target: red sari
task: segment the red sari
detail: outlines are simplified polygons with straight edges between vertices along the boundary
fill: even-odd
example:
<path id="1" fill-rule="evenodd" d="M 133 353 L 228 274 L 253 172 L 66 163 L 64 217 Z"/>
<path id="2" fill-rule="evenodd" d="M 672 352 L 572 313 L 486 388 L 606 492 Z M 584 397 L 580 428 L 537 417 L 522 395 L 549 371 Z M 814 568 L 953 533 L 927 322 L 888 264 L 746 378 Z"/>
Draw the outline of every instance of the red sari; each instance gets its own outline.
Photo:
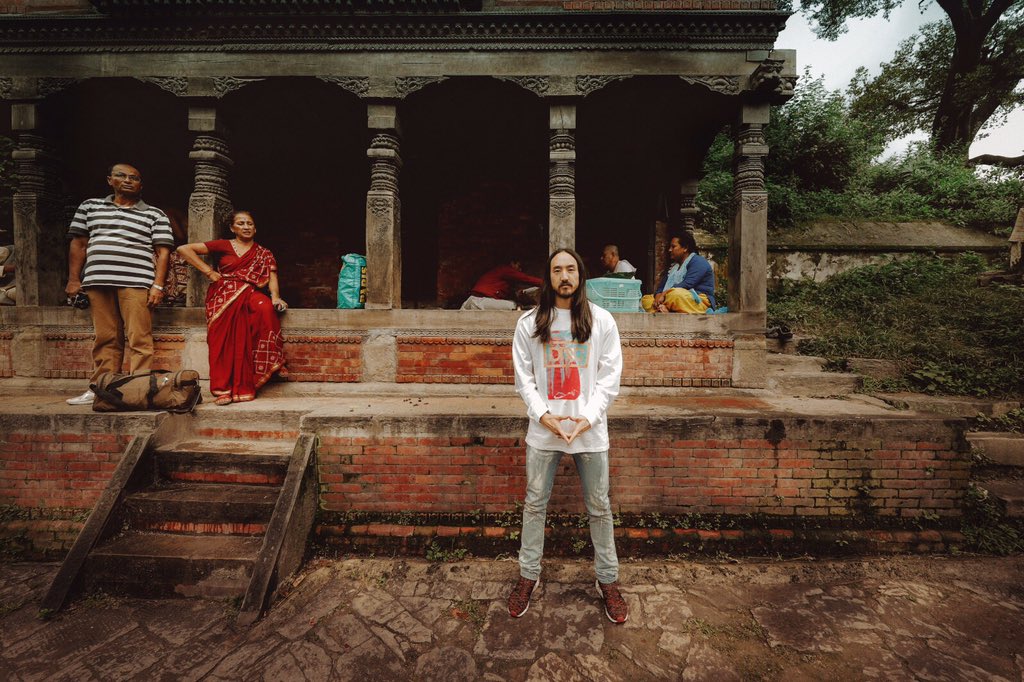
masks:
<path id="1" fill-rule="evenodd" d="M 275 258 L 269 250 L 254 243 L 242 257 L 237 256 L 229 240 L 217 240 L 204 243 L 210 252 L 221 254 L 218 270 L 222 278 L 210 285 L 206 299 L 211 393 L 216 396 L 230 395 L 234 402 L 252 401 L 256 392 L 273 374 L 284 366 L 285 360 L 279 319 L 269 297 L 257 290 L 268 285 L 271 273 L 277 270 Z"/>

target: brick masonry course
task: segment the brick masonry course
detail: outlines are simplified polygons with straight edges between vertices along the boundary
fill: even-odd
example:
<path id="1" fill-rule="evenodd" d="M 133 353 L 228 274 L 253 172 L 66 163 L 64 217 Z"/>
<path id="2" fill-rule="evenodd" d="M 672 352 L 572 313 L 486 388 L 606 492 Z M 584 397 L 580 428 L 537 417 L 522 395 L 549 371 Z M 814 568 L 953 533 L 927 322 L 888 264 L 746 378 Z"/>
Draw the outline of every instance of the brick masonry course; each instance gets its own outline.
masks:
<path id="1" fill-rule="evenodd" d="M 970 474 L 963 420 L 918 415 L 874 417 L 740 416 L 724 413 L 681 417 L 632 413 L 613 418 L 610 426 L 612 502 L 617 514 L 713 514 L 736 518 L 762 517 L 758 529 L 736 528 L 742 535 L 722 541 L 754 541 L 758 532 L 799 528 L 794 519 L 827 527 L 904 533 L 910 524 L 947 528 L 956 523 Z M 375 413 L 344 416 L 336 405 L 329 414 L 309 413 L 294 430 L 280 424 L 263 430 L 258 417 L 203 408 L 197 417 L 195 437 L 218 439 L 295 439 L 301 429 L 318 435 L 317 463 L 322 533 L 335 538 L 361 535 L 337 520 L 340 514 L 509 514 L 522 501 L 525 418 L 506 415 L 499 398 L 481 399 L 476 408 L 503 408 L 492 416 L 457 414 L 413 415 L 368 399 L 362 403 Z M 0 549 L 56 556 L 68 547 L 109 478 L 132 436 L 153 430 L 163 414 L 76 414 L 10 414 L 0 418 Z M 506 534 L 492 524 L 442 520 L 426 524 L 437 532 L 388 521 L 364 522 L 389 526 L 355 543 L 373 545 L 378 539 L 477 534 L 508 544 Z M 561 463 L 551 500 L 551 512 L 584 513 L 578 480 L 569 457 Z M 947 537 L 860 537 L 869 547 L 935 548 L 952 543 Z M 660 538 L 650 535 L 666 528 L 619 528 L 641 547 L 674 547 L 687 538 Z"/>

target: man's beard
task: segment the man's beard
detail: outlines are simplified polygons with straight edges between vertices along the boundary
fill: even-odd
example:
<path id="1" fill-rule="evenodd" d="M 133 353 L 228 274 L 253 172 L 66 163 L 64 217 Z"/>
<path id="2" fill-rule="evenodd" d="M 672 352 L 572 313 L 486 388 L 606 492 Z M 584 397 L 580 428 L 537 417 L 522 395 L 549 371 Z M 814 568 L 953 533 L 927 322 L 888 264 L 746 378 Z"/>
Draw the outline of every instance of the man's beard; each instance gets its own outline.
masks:
<path id="1" fill-rule="evenodd" d="M 572 289 L 567 295 L 562 293 L 563 284 L 560 284 L 558 288 L 556 288 L 555 293 L 556 297 L 560 299 L 567 300 L 571 301 L 575 294 L 578 288 L 572 288 L 572 284 L 566 283 L 563 285 Z"/>

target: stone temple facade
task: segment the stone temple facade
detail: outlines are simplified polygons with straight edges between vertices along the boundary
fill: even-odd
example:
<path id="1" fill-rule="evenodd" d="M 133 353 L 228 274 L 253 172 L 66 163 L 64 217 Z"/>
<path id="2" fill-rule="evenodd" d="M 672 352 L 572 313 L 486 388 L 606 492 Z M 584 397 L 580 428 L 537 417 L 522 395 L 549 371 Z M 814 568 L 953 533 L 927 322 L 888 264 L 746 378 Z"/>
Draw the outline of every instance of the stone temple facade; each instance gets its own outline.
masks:
<path id="1" fill-rule="evenodd" d="M 515 255 L 539 275 L 551 248 L 574 246 L 594 268 L 604 243 L 616 243 L 649 285 L 665 263 L 665 237 L 670 226 L 694 227 L 700 167 L 714 136 L 729 125 L 735 140 L 734 216 L 728 237 L 727 314 L 710 316 L 618 315 L 627 359 L 627 386 L 763 386 L 767 207 L 763 168 L 769 107 L 791 96 L 796 75 L 795 52 L 773 48 L 789 14 L 770 0 L 13 0 L 0 9 L 0 105 L 9 115 L 18 183 L 12 206 L 19 306 L 0 309 L 0 376 L 79 378 L 88 375 L 89 313 L 63 307 L 68 213 L 85 197 L 104 195 L 107 166 L 124 160 L 141 168 L 147 201 L 177 216 L 191 242 L 219 238 L 232 207 L 255 212 L 260 241 L 276 252 L 284 297 L 293 304 L 284 321 L 293 380 L 510 384 L 509 348 L 515 314 L 450 311 L 482 271 Z M 156 317 L 158 366 L 206 366 L 201 277 L 188 283 L 186 307 L 160 310 Z M 353 251 L 368 257 L 366 311 L 333 310 L 339 257 Z"/>

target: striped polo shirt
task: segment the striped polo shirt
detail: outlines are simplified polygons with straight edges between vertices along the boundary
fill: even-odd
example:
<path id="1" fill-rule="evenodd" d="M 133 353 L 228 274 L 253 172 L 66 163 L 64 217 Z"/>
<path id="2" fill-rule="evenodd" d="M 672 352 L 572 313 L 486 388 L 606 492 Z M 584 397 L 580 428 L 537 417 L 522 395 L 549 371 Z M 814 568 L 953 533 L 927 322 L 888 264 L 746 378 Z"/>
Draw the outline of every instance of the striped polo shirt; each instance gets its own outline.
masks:
<path id="1" fill-rule="evenodd" d="M 154 250 L 158 245 L 174 248 L 173 236 L 167 216 L 159 209 L 151 206 L 140 200 L 129 208 L 116 205 L 112 194 L 106 197 L 86 200 L 78 208 L 68 230 L 68 238 L 88 236 L 86 260 L 81 280 L 83 287 L 96 286 L 110 286 L 126 288 L 150 288 L 155 281 Z"/>

